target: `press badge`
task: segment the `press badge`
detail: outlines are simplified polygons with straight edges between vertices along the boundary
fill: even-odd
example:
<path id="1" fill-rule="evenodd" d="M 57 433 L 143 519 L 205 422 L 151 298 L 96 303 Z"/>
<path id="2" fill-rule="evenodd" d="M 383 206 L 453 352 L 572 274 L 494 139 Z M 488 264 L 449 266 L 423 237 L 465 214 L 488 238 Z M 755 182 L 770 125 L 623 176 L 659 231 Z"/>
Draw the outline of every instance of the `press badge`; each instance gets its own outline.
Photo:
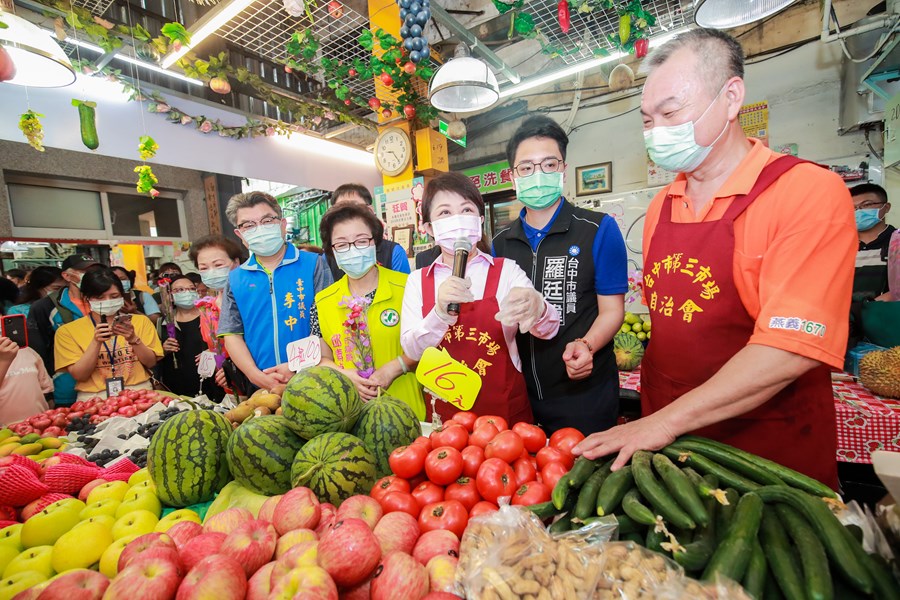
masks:
<path id="1" fill-rule="evenodd" d="M 124 378 L 120 377 L 110 377 L 105 380 L 107 396 L 107 398 L 118 396 L 125 389 Z"/>

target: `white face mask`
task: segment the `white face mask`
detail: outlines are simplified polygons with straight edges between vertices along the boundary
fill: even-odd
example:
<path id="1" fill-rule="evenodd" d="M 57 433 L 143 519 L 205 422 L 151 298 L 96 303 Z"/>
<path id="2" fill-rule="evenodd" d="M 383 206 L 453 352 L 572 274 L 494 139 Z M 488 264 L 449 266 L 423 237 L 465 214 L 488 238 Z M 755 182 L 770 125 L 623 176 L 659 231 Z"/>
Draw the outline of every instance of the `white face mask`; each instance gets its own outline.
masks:
<path id="1" fill-rule="evenodd" d="M 436 220 L 431 223 L 435 240 L 438 245 L 449 252 L 453 252 L 455 242 L 461 238 L 468 240 L 473 248 L 482 236 L 482 228 L 481 217 L 477 215 L 458 214 Z"/>
<path id="2" fill-rule="evenodd" d="M 113 315 L 123 308 L 124 304 L 124 298 L 116 298 L 118 299 L 102 300 L 90 300 L 90 306 L 92 311 L 103 316 L 108 316 Z"/>

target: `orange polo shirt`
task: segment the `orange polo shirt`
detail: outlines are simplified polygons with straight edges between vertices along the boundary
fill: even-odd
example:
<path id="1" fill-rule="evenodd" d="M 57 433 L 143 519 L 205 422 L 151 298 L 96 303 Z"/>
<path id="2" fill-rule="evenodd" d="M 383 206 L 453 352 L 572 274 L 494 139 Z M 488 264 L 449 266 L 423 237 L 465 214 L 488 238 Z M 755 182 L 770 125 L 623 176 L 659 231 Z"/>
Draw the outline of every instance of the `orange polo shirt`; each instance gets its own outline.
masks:
<path id="1" fill-rule="evenodd" d="M 858 240 L 850 194 L 840 177 L 815 165 L 801 164 L 784 174 L 755 200 L 735 222 L 734 280 L 740 298 L 749 315 L 756 321 L 754 331 L 748 343 L 775 347 L 839 368 L 843 366 L 848 335 L 850 300 Z M 647 212 L 643 238 L 643 252 L 646 257 L 659 217 L 662 203 L 667 193 L 672 195 L 672 220 L 675 224 L 720 220 L 736 195 L 749 193 L 764 166 L 780 156 L 752 138 L 752 149 L 699 215 L 695 215 L 692 201 L 686 194 L 687 179 L 682 173 L 654 198 Z M 803 324 L 798 331 L 796 318 Z"/>

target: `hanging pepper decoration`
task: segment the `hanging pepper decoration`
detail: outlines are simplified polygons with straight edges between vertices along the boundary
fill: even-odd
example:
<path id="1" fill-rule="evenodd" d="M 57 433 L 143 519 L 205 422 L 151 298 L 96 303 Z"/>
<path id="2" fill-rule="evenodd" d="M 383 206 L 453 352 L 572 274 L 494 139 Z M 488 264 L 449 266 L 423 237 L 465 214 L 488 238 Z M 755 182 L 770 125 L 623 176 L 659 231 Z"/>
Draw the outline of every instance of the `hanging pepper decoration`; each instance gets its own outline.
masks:
<path id="1" fill-rule="evenodd" d="M 563 34 L 568 34 L 570 27 L 570 15 L 569 6 L 567 0 L 560 0 L 557 8 L 559 25 Z"/>
<path id="2" fill-rule="evenodd" d="M 631 25 L 632 17 L 630 13 L 625 13 L 620 16 L 619 23 L 619 34 L 620 44 L 625 45 L 628 41 L 631 34 Z"/>
<path id="3" fill-rule="evenodd" d="M 639 59 L 644 57 L 647 55 L 649 48 L 649 39 L 645 38 L 641 38 L 634 41 L 635 56 Z"/>

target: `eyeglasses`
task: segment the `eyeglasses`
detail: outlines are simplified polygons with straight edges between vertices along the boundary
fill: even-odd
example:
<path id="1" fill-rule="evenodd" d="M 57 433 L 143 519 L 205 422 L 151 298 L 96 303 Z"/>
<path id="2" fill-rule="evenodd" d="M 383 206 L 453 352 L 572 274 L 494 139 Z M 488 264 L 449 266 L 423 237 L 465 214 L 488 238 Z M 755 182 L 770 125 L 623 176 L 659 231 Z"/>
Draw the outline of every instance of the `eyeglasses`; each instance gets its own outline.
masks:
<path id="1" fill-rule="evenodd" d="M 351 243 L 347 242 L 342 242 L 331 245 L 333 250 L 338 253 L 343 253 L 349 251 L 351 245 L 358 249 L 364 249 L 372 245 L 373 240 L 372 236 L 371 237 L 359 239 Z"/>
<path id="2" fill-rule="evenodd" d="M 563 162 L 560 158 L 544 158 L 539 164 L 542 172 L 547 174 L 557 172 L 560 166 Z M 538 163 L 535 163 L 531 161 L 524 161 L 519 163 L 515 167 L 515 173 L 521 177 L 526 177 L 530 176 L 535 172 L 535 168 Z"/>
<path id="3" fill-rule="evenodd" d="M 268 216 L 263 218 L 259 222 L 253 221 L 246 221 L 241 223 L 237 226 L 240 231 L 244 233 L 249 233 L 255 231 L 259 225 L 266 226 L 278 223 L 282 220 L 276 216 Z"/>
<path id="4" fill-rule="evenodd" d="M 196 288 L 190 287 L 192 288 L 177 288 L 179 289 L 172 288 L 172 293 L 191 292 L 196 292 Z"/>
<path id="5" fill-rule="evenodd" d="M 854 206 L 854 210 L 868 209 L 877 208 L 884 206 L 887 202 L 871 201 L 869 202 L 865 202 L 857 206 Z"/>

